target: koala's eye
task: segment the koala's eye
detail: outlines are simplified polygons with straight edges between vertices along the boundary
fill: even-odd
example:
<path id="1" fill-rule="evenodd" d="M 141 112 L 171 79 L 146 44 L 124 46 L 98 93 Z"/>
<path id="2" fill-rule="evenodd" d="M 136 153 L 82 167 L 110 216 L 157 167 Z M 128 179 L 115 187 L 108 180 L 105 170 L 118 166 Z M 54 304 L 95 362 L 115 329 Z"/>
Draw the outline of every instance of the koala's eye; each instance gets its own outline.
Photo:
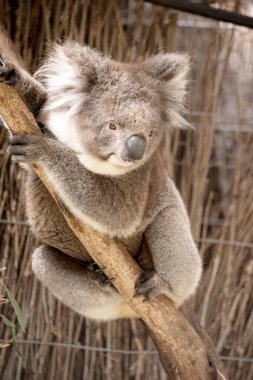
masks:
<path id="1" fill-rule="evenodd" d="M 149 136 L 150 138 L 153 134 L 153 130 L 151 130 L 149 134 Z"/>
<path id="2" fill-rule="evenodd" d="M 110 130 L 116 130 L 117 128 L 117 127 L 114 123 L 110 122 L 108 126 Z"/>

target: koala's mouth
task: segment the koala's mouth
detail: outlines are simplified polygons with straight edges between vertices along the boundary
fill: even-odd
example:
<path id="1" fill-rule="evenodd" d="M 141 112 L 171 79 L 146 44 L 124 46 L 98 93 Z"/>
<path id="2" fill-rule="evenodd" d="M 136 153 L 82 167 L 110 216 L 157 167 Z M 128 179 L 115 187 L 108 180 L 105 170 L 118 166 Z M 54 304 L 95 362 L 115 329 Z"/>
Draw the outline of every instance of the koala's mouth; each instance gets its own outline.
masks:
<path id="1" fill-rule="evenodd" d="M 110 154 L 107 160 L 110 163 L 114 165 L 125 167 L 127 167 L 135 165 L 137 163 L 133 160 L 131 160 L 127 157 L 122 157 L 114 153 Z"/>

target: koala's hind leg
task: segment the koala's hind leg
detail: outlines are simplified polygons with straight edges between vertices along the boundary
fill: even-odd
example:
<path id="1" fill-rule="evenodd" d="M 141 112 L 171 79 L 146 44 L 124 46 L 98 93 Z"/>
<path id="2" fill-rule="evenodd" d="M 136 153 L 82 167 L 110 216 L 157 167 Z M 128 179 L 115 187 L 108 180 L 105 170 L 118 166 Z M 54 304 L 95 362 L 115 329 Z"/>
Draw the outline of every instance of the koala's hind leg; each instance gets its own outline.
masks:
<path id="1" fill-rule="evenodd" d="M 56 298 L 75 311 L 89 318 L 99 320 L 108 320 L 136 316 L 134 312 L 124 301 L 117 291 L 111 286 L 100 286 L 98 282 L 93 280 L 90 275 L 87 266 L 91 263 L 78 263 L 56 249 L 50 246 L 42 245 L 35 250 L 32 257 L 32 267 L 35 274 L 42 283 L 53 293 Z"/>

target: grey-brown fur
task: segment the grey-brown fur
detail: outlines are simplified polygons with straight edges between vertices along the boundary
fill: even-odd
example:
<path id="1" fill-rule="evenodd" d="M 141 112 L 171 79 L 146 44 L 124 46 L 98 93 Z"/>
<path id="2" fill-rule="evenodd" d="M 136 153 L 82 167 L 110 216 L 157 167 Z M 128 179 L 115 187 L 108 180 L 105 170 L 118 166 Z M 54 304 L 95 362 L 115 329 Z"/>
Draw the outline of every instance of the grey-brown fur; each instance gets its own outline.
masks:
<path id="1" fill-rule="evenodd" d="M 16 160 L 24 162 L 40 162 L 57 189 L 60 196 L 74 214 L 99 231 L 125 241 L 134 257 L 139 253 L 143 239 L 147 241 L 151 252 L 155 271 L 146 273 L 136 286 L 136 295 L 143 294 L 148 300 L 163 292 L 178 305 L 195 292 L 201 273 L 201 262 L 191 235 L 188 217 L 180 196 L 173 183 L 166 176 L 163 166 L 160 149 L 167 128 L 181 124 L 183 120 L 179 113 L 183 110 L 188 62 L 185 56 L 168 54 L 151 57 L 138 64 L 124 64 L 116 62 L 91 49 L 67 42 L 64 46 L 55 45 L 46 61 L 36 75 L 44 86 L 17 69 L 18 75 L 14 76 L 14 84 L 28 106 L 54 135 L 36 136 L 14 136 L 11 140 L 10 152 Z M 40 280 L 64 303 L 87 317 L 98 319 L 113 319 L 135 315 L 112 286 L 103 287 L 89 276 L 87 265 L 92 260 L 67 225 L 48 192 L 36 176 L 29 170 L 27 184 L 27 214 L 34 232 L 46 245 L 37 248 L 33 255 L 33 270 Z M 137 136 L 137 140 L 145 141 L 145 151 L 134 161 L 129 145 L 132 136 Z M 86 264 L 75 263 L 63 253 L 85 258 Z M 35 90 L 38 107 L 34 106 L 34 97 L 28 98 Z M 132 148 L 138 157 L 139 143 Z"/>

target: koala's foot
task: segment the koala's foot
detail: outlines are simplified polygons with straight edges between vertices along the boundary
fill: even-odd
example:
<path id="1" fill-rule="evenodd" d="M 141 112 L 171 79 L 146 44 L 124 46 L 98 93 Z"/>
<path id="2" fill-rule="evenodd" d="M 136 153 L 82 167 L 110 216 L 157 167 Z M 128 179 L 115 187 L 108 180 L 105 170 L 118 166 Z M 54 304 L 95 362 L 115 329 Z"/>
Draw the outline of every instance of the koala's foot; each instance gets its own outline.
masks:
<path id="1" fill-rule="evenodd" d="M 158 296 L 159 295 L 164 293 L 164 288 L 169 286 L 168 284 L 157 275 L 155 271 L 147 271 L 143 273 L 142 273 L 138 279 L 136 280 L 135 287 L 135 292 L 134 297 L 143 295 L 145 298 L 145 300 L 151 300 Z"/>
<path id="2" fill-rule="evenodd" d="M 124 300 L 114 287 L 109 286 L 105 287 L 100 286 L 98 282 L 92 280 L 88 272 L 83 263 L 79 264 L 78 260 L 74 260 L 53 247 L 43 245 L 37 248 L 32 255 L 32 268 L 35 274 L 42 283 L 62 302 L 73 310 L 86 317 L 97 320 L 110 320 L 129 317 L 136 317 L 135 312 L 126 304 Z"/>
<path id="3" fill-rule="evenodd" d="M 98 281 L 101 286 L 106 286 L 111 285 L 112 287 L 112 282 L 113 278 L 111 278 L 107 277 L 105 273 L 103 271 L 96 263 L 89 264 L 87 268 L 90 276 L 93 280 Z"/>

